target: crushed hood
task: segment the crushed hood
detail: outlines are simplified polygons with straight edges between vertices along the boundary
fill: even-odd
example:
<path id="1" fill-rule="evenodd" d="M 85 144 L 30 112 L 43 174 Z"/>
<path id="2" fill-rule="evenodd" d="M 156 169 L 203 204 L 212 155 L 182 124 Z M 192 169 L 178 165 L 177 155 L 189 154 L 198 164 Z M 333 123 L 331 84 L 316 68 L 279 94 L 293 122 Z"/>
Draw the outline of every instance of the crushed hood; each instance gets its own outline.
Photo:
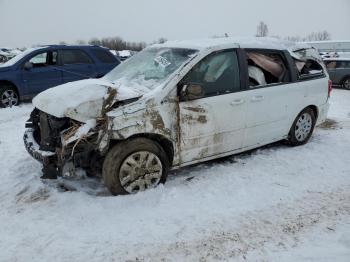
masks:
<path id="1" fill-rule="evenodd" d="M 140 92 L 115 84 L 103 79 L 88 79 L 69 83 L 68 83 L 51 88 L 37 95 L 33 100 L 33 105 L 40 110 L 54 116 L 59 118 L 68 117 L 81 122 L 85 122 L 90 119 L 94 119 L 102 116 L 103 112 L 103 107 L 107 101 L 111 98 L 111 93 L 115 94 L 112 102 L 121 101 L 142 96 Z M 115 92 L 111 92 L 112 89 Z"/>

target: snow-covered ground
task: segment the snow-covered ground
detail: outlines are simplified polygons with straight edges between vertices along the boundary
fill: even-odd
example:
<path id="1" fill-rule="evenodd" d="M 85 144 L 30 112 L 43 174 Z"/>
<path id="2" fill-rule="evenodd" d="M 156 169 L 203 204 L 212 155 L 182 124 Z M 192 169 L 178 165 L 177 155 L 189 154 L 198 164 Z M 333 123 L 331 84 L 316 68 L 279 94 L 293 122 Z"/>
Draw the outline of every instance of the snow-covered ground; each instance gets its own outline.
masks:
<path id="1" fill-rule="evenodd" d="M 295 148 L 279 143 L 247 153 L 195 166 L 174 172 L 165 185 L 136 195 L 112 197 L 98 180 L 84 178 L 83 172 L 80 179 L 62 179 L 55 181 L 43 182 L 39 179 L 41 166 L 26 153 L 22 141 L 24 123 L 33 107 L 28 103 L 15 108 L 0 110 L 0 261 L 209 261 L 218 260 L 241 261 L 329 261 L 350 262 L 350 91 L 334 90 L 328 124 L 316 129 L 313 137 L 307 145 Z"/>

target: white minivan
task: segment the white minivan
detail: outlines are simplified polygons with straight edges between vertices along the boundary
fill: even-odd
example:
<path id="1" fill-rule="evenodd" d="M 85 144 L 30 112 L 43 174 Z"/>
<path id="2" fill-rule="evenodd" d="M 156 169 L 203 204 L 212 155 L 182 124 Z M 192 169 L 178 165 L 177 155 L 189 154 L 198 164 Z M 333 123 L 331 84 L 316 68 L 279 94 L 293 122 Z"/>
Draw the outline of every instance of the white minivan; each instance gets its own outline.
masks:
<path id="1" fill-rule="evenodd" d="M 264 38 L 237 39 L 232 37 L 192 41 L 176 41 L 150 46 L 124 62 L 102 78 L 72 82 L 46 90 L 32 100 L 35 108 L 26 124 L 24 140 L 28 152 L 43 163 L 43 178 L 55 178 L 60 175 L 72 174 L 77 167 L 85 169 L 89 176 L 101 176 L 112 194 L 126 194 L 139 192 L 165 182 L 169 170 L 245 151 L 285 139 L 293 146 L 302 145 L 308 141 L 316 125 L 325 121 L 328 112 L 331 83 L 323 63 L 316 50 L 308 46 Z"/>

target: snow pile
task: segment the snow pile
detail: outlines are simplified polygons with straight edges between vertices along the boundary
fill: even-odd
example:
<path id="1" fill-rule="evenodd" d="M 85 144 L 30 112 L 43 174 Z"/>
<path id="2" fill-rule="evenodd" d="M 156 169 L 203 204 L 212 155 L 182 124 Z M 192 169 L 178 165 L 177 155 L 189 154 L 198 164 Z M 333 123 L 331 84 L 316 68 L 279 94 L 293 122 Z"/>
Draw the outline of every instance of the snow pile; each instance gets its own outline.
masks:
<path id="1" fill-rule="evenodd" d="M 118 55 L 121 57 L 130 57 L 132 55 L 130 50 L 120 50 L 122 51 L 118 51 Z"/>
<path id="2" fill-rule="evenodd" d="M 26 56 L 34 51 L 45 48 L 46 47 L 39 47 L 35 48 L 29 48 L 22 52 L 17 55 L 5 63 L 0 65 L 0 67 L 7 67 L 12 66 L 18 62 Z"/>
<path id="3" fill-rule="evenodd" d="M 180 40 L 168 41 L 162 44 L 154 44 L 153 47 L 161 47 L 184 48 L 190 48 L 200 50 L 220 46 L 224 47 L 225 46 L 247 48 L 264 48 L 282 50 L 295 50 L 299 49 L 310 48 L 310 45 L 303 43 L 297 43 L 285 40 L 281 40 L 276 38 L 268 37 L 223 37 L 221 38 L 208 38 L 200 39 L 184 40 Z"/>
<path id="4" fill-rule="evenodd" d="M 33 107 L 29 104 L 14 108 L 0 110 L 0 164 L 1 168 L 0 199 L 1 250 L 0 261 L 182 261 L 209 261 L 218 260 L 243 261 L 327 261 L 347 262 L 350 255 L 350 167 L 347 162 L 350 149 L 350 92 L 335 89 L 332 94 L 332 105 L 329 118 L 335 121 L 316 129 L 311 141 L 304 146 L 292 148 L 280 143 L 242 154 L 179 170 L 170 175 L 165 185 L 136 195 L 111 197 L 99 179 L 91 179 L 84 177 L 42 182 L 39 178 L 41 174 L 41 165 L 31 158 L 25 150 L 21 138 L 24 131 L 24 123 Z"/>

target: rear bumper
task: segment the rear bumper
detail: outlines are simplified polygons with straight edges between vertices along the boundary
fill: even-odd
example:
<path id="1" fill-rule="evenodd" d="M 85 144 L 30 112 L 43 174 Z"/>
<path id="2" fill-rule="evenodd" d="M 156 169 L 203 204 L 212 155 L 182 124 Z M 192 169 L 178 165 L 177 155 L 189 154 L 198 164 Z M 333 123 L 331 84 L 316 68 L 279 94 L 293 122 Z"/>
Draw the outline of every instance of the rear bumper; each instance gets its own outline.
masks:
<path id="1" fill-rule="evenodd" d="M 23 138 L 25 147 L 28 152 L 32 157 L 45 165 L 49 164 L 50 163 L 57 162 L 57 157 L 56 153 L 48 151 L 44 151 L 40 150 L 40 145 L 35 141 L 34 134 L 34 130 L 28 127 L 25 131 L 24 136 Z"/>
<path id="2" fill-rule="evenodd" d="M 321 124 L 326 121 L 330 105 L 329 100 L 329 98 L 327 102 L 327 103 L 324 104 L 320 106 L 319 105 L 318 112 L 319 110 L 318 115 L 316 126 L 317 125 Z"/>

